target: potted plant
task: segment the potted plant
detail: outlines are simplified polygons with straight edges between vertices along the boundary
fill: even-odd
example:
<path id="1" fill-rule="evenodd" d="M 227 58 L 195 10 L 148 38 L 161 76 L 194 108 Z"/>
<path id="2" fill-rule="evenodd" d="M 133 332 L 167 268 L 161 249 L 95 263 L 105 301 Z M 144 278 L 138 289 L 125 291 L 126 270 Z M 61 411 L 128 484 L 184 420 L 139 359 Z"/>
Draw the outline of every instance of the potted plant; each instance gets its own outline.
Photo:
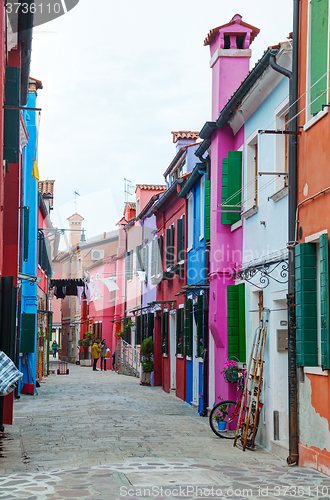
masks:
<path id="1" fill-rule="evenodd" d="M 227 383 L 238 383 L 239 379 L 238 373 L 240 371 L 235 360 L 227 360 L 224 366 L 222 373 Z"/>
<path id="2" fill-rule="evenodd" d="M 214 417 L 216 421 L 218 424 L 218 429 L 224 431 L 226 427 L 227 422 L 225 420 L 229 413 L 227 405 L 223 405 L 218 407 L 217 412 Z M 219 398 L 221 402 L 224 399 L 220 397 Z"/>
<path id="3" fill-rule="evenodd" d="M 140 348 L 141 362 L 142 367 L 143 371 L 142 375 L 141 380 L 142 385 L 150 385 L 151 376 L 151 372 L 154 371 L 154 363 L 153 359 L 154 351 L 154 342 L 151 336 L 143 341 Z"/>
<path id="4" fill-rule="evenodd" d="M 92 341 L 93 334 L 90 332 L 86 332 L 85 336 L 84 338 L 79 340 L 78 342 L 78 346 L 82 347 L 83 349 L 81 353 L 79 354 L 82 354 L 82 358 L 80 360 L 80 365 L 83 366 L 92 366 L 92 362 L 90 348 L 92 344 L 93 340 Z"/>

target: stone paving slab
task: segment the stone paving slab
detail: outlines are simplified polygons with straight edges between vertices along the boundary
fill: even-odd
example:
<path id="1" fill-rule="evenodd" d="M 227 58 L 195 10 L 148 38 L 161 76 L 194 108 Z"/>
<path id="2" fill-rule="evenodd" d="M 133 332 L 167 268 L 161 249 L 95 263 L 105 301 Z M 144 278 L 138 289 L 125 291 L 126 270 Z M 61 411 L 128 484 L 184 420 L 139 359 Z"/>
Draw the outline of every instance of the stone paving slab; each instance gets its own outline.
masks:
<path id="1" fill-rule="evenodd" d="M 165 394 L 161 389 L 140 386 L 138 379 L 118 375 L 113 372 L 96 372 L 84 367 L 70 365 L 70 376 L 50 375 L 38 390 L 38 396 L 23 396 L 14 406 L 14 426 L 7 426 L 0 438 L 0 500 L 60 500 L 74 498 L 102 500 L 149 498 L 169 499 L 182 498 L 192 499 L 203 498 L 235 499 L 288 498 L 319 499 L 330 498 L 330 478 L 313 470 L 287 466 L 283 461 L 261 448 L 254 452 L 233 448 L 231 441 L 217 438 L 211 431 L 207 419 L 199 417 L 190 406 L 172 395 Z"/>

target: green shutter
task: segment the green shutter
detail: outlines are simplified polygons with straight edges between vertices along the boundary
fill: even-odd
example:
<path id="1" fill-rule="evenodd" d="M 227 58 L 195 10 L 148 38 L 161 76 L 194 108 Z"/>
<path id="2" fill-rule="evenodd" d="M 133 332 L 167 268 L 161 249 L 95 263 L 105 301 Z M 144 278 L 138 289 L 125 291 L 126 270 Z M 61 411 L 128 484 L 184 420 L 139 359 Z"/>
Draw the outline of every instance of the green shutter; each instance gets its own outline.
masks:
<path id="1" fill-rule="evenodd" d="M 177 320 L 176 327 L 176 353 L 179 354 L 183 354 L 184 334 L 184 308 L 180 308 L 176 310 L 176 322 Z"/>
<path id="2" fill-rule="evenodd" d="M 203 306 L 204 300 L 204 296 L 199 294 L 197 304 L 197 355 L 198 357 L 202 357 L 203 353 L 203 340 L 204 322 L 203 324 L 204 314 Z"/>
<path id="3" fill-rule="evenodd" d="M 148 339 L 150 337 L 154 338 L 153 337 L 154 323 L 154 313 L 150 313 L 149 311 L 147 319 L 148 322 L 147 325 L 147 335 Z"/>
<path id="4" fill-rule="evenodd" d="M 320 251 L 320 284 L 321 318 L 321 365 L 323 369 L 330 369 L 330 350 L 329 327 L 329 279 L 328 256 L 328 234 L 324 234 L 319 237 Z"/>
<path id="5" fill-rule="evenodd" d="M 158 274 L 162 274 L 163 270 L 163 249 L 164 243 L 163 245 L 164 240 L 164 236 L 162 234 L 158 240 L 158 245 L 157 266 L 157 272 Z"/>
<path id="6" fill-rule="evenodd" d="M 237 358 L 239 359 L 239 295 L 238 286 L 234 285 L 227 285 L 227 324 L 228 346 L 228 359 Z"/>
<path id="7" fill-rule="evenodd" d="M 238 359 L 239 357 L 240 362 L 246 362 L 246 345 L 245 322 L 245 284 L 243 283 L 238 285 L 238 294 L 239 316 L 239 354 Z"/>
<path id="8" fill-rule="evenodd" d="M 19 151 L 20 129 L 20 111 L 15 109 L 4 109 L 4 135 L 3 158 L 9 163 L 19 163 Z M 20 103 L 20 68 L 7 66 L 6 68 L 5 87 L 5 106 L 13 106 L 18 107 Z"/>
<path id="9" fill-rule="evenodd" d="M 148 247 L 146 244 L 145 247 L 143 249 L 143 270 L 145 273 L 146 281 L 148 278 Z"/>
<path id="10" fill-rule="evenodd" d="M 206 240 L 210 240 L 210 185 L 210 181 L 205 181 L 205 238 Z"/>
<path id="11" fill-rule="evenodd" d="M 222 164 L 222 202 L 221 223 L 225 225 L 230 225 L 240 220 L 241 218 L 241 200 L 242 178 L 242 152 L 238 151 L 228 151 L 228 158 L 224 158 Z"/>
<path id="12" fill-rule="evenodd" d="M 141 245 L 137 245 L 139 246 L 136 246 L 136 273 L 137 275 L 139 271 L 142 271 L 142 266 L 141 249 L 142 251 Z"/>
<path id="13" fill-rule="evenodd" d="M 153 239 L 151 245 L 151 277 L 156 276 L 157 257 L 157 239 Z"/>
<path id="14" fill-rule="evenodd" d="M 27 261 L 28 259 L 29 237 L 29 209 L 28 207 L 24 207 L 23 212 L 23 257 L 24 261 Z"/>
<path id="15" fill-rule="evenodd" d="M 146 314 L 142 314 L 142 341 L 146 339 L 147 337 L 147 316 Z"/>
<path id="16" fill-rule="evenodd" d="M 168 316 L 169 316 L 167 312 L 163 312 L 162 316 L 162 320 L 161 324 L 162 328 L 162 353 L 167 354 L 168 354 Z"/>
<path id="17" fill-rule="evenodd" d="M 36 326 L 36 318 L 35 314 L 27 314 L 23 313 L 21 317 L 21 330 L 20 349 L 20 353 L 35 353 Z"/>
<path id="18" fill-rule="evenodd" d="M 318 366 L 317 337 L 317 310 L 316 267 L 316 245 L 312 243 L 302 243 L 295 246 L 295 275 L 296 297 L 296 358 L 298 366 Z"/>
<path id="19" fill-rule="evenodd" d="M 310 49 L 310 67 L 311 103 L 311 114 L 315 114 L 322 109 L 322 104 L 327 104 L 327 86 L 328 76 L 327 77 L 328 62 L 328 0 L 312 0 L 311 5 L 310 38 L 311 42 Z"/>
<path id="20" fill-rule="evenodd" d="M 192 346 L 193 334 L 192 336 L 193 329 L 192 314 L 193 312 L 192 301 L 193 300 L 189 299 L 185 301 L 185 307 L 184 330 L 184 354 L 187 356 L 192 356 Z"/>
<path id="21" fill-rule="evenodd" d="M 179 263 L 182 259 L 183 261 L 183 255 L 182 240 L 183 226 L 182 219 L 178 219 L 177 222 L 177 263 Z"/>
<path id="22" fill-rule="evenodd" d="M 135 323 L 136 329 L 136 343 L 137 345 L 141 345 L 142 341 L 141 328 L 141 315 L 137 316 L 136 319 Z"/>
<path id="23" fill-rule="evenodd" d="M 171 230 L 169 227 L 166 231 L 166 266 L 168 269 L 171 265 Z"/>

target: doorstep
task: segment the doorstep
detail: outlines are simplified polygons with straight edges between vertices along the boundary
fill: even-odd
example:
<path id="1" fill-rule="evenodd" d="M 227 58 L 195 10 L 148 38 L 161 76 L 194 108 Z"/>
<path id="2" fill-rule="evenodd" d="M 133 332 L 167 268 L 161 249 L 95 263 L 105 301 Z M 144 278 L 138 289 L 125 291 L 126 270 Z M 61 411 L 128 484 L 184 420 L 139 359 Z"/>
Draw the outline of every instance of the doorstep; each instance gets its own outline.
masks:
<path id="1" fill-rule="evenodd" d="M 271 440 L 270 443 L 270 451 L 275 455 L 284 460 L 286 460 L 289 454 L 289 440 L 287 439 L 284 439 L 280 440 Z"/>

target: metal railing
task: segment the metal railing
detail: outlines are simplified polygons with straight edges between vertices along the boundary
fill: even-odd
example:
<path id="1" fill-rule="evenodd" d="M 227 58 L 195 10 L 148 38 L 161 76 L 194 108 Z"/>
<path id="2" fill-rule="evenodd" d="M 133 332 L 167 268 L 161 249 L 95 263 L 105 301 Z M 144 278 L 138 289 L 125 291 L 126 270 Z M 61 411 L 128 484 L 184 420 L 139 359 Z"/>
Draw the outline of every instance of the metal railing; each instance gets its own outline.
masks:
<path id="1" fill-rule="evenodd" d="M 119 340 L 117 348 L 118 358 L 116 361 L 118 372 L 122 374 L 140 376 L 141 374 L 140 354 L 138 350 L 123 340 Z"/>

